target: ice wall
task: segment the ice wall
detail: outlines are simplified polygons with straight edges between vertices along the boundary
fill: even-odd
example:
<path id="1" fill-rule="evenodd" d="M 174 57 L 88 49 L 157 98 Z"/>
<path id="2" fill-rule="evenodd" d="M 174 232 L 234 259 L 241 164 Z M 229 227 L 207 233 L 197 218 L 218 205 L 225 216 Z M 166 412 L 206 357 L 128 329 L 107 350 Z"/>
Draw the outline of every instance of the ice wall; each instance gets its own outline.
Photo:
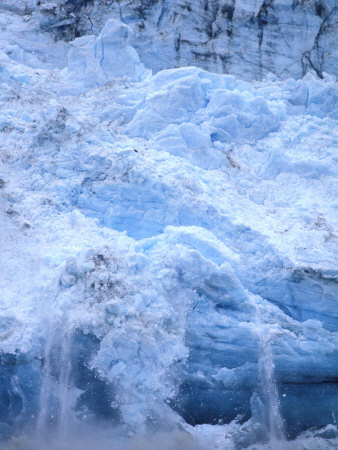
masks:
<path id="1" fill-rule="evenodd" d="M 128 41 L 129 29 L 125 24 L 111 19 L 97 36 L 76 38 L 69 46 L 68 65 L 64 69 L 34 68 L 1 51 L 0 171 L 2 299 L 1 303 L 0 432 L 3 439 L 30 432 L 39 440 L 51 435 L 64 440 L 83 435 L 83 430 L 106 428 L 122 438 L 157 431 L 186 430 L 202 444 L 210 438 L 206 448 L 243 448 L 257 442 L 291 439 L 312 427 L 327 427 L 315 435 L 317 446 L 336 442 L 338 336 L 337 331 L 337 83 L 328 74 L 323 81 L 310 72 L 302 79 L 280 81 L 271 74 L 261 83 L 248 83 L 229 75 L 216 75 L 194 67 L 164 70 L 153 76 L 143 66 Z"/>
<path id="2" fill-rule="evenodd" d="M 36 1 L 21 0 L 14 5 L 11 1 L 2 2 L 0 10 L 17 18 L 21 17 L 21 42 L 12 42 L 10 30 L 16 25 L 4 20 L 4 25 L 9 37 L 0 46 L 18 59 L 22 58 L 36 65 L 35 57 L 44 60 L 34 39 L 29 37 L 28 29 L 40 32 L 44 30 L 46 41 L 52 36 L 59 40 L 57 51 L 50 52 L 48 61 L 60 64 L 63 55 L 62 40 L 70 41 L 82 35 L 99 34 L 108 18 L 114 18 L 122 21 L 133 29 L 132 45 L 137 49 L 143 63 L 154 70 L 192 65 L 216 72 L 232 74 L 247 80 L 262 79 L 269 71 L 284 79 L 290 76 L 298 79 L 310 70 L 314 70 L 320 78 L 324 72 L 336 74 L 338 62 L 337 32 L 338 28 L 338 12 L 335 0 L 314 0 L 308 1 L 286 0 L 150 0 L 122 1 L 100 0 L 59 0 L 52 2 L 45 0 Z"/>

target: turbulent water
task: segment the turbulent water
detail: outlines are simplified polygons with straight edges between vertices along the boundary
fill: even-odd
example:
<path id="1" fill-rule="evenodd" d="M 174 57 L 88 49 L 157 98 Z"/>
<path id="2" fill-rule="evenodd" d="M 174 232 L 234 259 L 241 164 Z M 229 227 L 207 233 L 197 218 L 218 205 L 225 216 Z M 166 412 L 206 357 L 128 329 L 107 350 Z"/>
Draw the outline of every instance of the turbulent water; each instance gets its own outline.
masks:
<path id="1" fill-rule="evenodd" d="M 299 69 L 281 72 L 278 53 L 269 67 L 281 77 L 265 72 L 253 74 L 251 64 L 242 64 L 243 77 L 180 65 L 194 62 L 191 58 L 175 59 L 168 50 L 161 27 L 172 30 L 167 21 L 178 7 L 190 13 L 184 18 L 198 26 L 201 17 L 182 3 L 141 2 L 144 28 L 136 31 L 140 18 L 132 15 L 139 2 L 37 2 L 33 1 L 3 2 L 0 6 L 0 221 L 1 302 L 0 307 L 0 450 L 183 449 L 325 449 L 338 447 L 338 307 L 337 239 L 338 89 L 332 66 L 338 55 L 330 39 L 325 40 L 330 57 L 299 79 Z M 328 36 L 334 32 L 335 5 L 316 3 L 316 12 L 323 17 Z M 293 2 L 294 19 L 313 17 L 311 2 Z M 259 6 L 270 20 L 272 10 L 281 11 L 271 2 Z M 235 20 L 245 2 L 234 2 L 234 30 L 241 25 Z M 82 19 L 88 13 L 93 26 L 88 28 Z M 213 2 L 216 12 L 229 4 Z M 199 66 L 215 69 L 209 59 Z M 157 28 L 152 24 L 161 5 Z M 217 69 L 238 74 L 233 67 Z M 157 45 L 149 46 L 149 32 Z"/>

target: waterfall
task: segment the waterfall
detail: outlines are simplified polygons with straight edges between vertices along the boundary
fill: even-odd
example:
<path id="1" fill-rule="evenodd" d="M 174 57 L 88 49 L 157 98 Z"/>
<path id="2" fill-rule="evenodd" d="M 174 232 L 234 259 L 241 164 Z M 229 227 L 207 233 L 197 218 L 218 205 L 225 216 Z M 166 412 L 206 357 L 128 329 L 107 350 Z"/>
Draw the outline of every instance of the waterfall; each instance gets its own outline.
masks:
<path id="1" fill-rule="evenodd" d="M 44 353 L 43 368 L 43 374 L 40 393 L 39 409 L 37 421 L 37 434 L 40 438 L 44 438 L 51 430 L 61 440 L 67 440 L 70 423 L 72 419 L 72 413 L 70 397 L 72 362 L 71 347 L 73 334 L 69 328 L 68 322 L 66 320 L 63 324 L 57 323 L 53 323 L 49 324 Z"/>
<path id="2" fill-rule="evenodd" d="M 72 366 L 71 359 L 71 342 L 72 338 L 70 333 L 68 329 L 63 332 L 60 356 L 60 362 L 61 366 L 60 371 L 60 378 L 58 386 L 59 388 L 58 392 L 59 404 L 59 416 L 58 427 L 60 438 L 64 439 L 67 438 L 71 419 L 70 396 L 69 394 L 71 386 L 70 383 L 70 378 Z"/>
<path id="3" fill-rule="evenodd" d="M 44 435 L 46 431 L 48 421 L 49 411 L 49 404 L 51 393 L 52 388 L 51 363 L 51 354 L 53 343 L 54 338 L 55 330 L 48 327 L 48 332 L 44 350 L 42 380 L 40 391 L 39 408 L 38 412 L 37 425 L 37 435 Z"/>
<path id="4" fill-rule="evenodd" d="M 265 408 L 265 423 L 268 433 L 269 442 L 274 450 L 280 448 L 286 440 L 283 421 L 280 412 L 278 394 L 274 373 L 275 367 L 272 346 L 273 334 L 271 330 L 271 323 L 264 323 L 262 319 L 262 306 L 255 303 L 255 318 L 258 342 L 258 364 L 259 388 Z"/>

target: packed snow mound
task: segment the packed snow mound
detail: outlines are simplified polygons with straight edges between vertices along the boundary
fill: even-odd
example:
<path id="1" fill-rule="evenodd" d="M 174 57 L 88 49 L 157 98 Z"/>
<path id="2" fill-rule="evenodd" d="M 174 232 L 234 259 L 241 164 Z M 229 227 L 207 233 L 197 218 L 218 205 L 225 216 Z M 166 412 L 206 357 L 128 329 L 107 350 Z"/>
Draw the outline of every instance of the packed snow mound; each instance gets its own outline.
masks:
<path id="1" fill-rule="evenodd" d="M 309 73 L 304 79 L 279 81 L 271 75 L 261 83 L 247 83 L 228 75 L 217 75 L 192 67 L 160 71 L 154 76 L 143 67 L 128 41 L 129 27 L 109 20 L 98 37 L 81 37 L 69 44 L 68 66 L 62 69 L 32 68 L 0 52 L 1 111 L 0 120 L 1 275 L 4 286 L 0 320 L 1 338 L 0 431 L 2 439 L 33 429 L 41 439 L 54 430 L 65 440 L 98 422 L 114 428 L 122 440 L 133 434 L 183 429 L 207 448 L 241 448 L 275 439 L 293 438 L 312 427 L 327 427 L 312 438 L 320 446 L 337 439 L 334 424 L 337 408 L 338 306 L 337 299 L 337 162 L 337 83 L 328 76 L 324 81 Z"/>

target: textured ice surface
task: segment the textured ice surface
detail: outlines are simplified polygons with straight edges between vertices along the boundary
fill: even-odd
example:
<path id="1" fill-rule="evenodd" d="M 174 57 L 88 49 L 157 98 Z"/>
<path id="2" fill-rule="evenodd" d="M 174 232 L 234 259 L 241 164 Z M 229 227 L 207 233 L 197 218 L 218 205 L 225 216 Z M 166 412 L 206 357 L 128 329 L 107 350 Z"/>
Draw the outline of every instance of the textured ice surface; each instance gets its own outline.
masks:
<path id="1" fill-rule="evenodd" d="M 132 45 L 136 48 L 146 66 L 156 71 L 167 68 L 194 65 L 216 72 L 230 73 L 242 79 L 262 79 L 269 71 L 285 79 L 290 76 L 300 77 L 310 70 L 315 70 L 321 78 L 325 72 L 337 75 L 338 55 L 337 33 L 338 29 L 338 12 L 336 0 L 158 0 L 38 0 L 2 0 L 0 7 L 0 17 L 3 37 L 0 42 L 0 47 L 18 61 L 37 67 L 54 64 L 61 68 L 65 55 L 64 40 L 70 41 L 79 36 L 91 34 L 98 35 L 109 18 L 119 19 L 133 29 Z M 57 38 L 56 44 L 50 37 Z M 42 44 L 50 47 L 44 50 Z M 40 33 L 36 40 L 36 32 Z"/>
<path id="2" fill-rule="evenodd" d="M 248 83 L 228 75 L 216 75 L 194 67 L 161 71 L 153 76 L 142 66 L 134 49 L 128 43 L 129 30 L 123 23 L 109 20 L 98 37 L 82 36 L 69 44 L 68 66 L 63 69 L 33 68 L 0 52 L 0 124 L 1 274 L 2 294 L 0 324 L 0 432 L 3 439 L 33 429 L 40 438 L 55 430 L 66 441 L 83 426 L 115 426 L 120 438 L 153 430 L 169 431 L 179 426 L 207 448 L 240 448 L 259 442 L 288 446 L 281 436 L 293 438 L 312 427 L 325 429 L 296 438 L 292 448 L 325 448 L 336 443 L 338 333 L 337 285 L 337 111 L 338 87 L 333 77 L 321 80 L 311 73 L 302 79 L 279 81 L 270 75 L 264 82 Z M 168 448 L 179 448 L 175 434 Z M 182 448 L 195 445 L 183 439 Z M 149 449 L 154 443 L 135 444 Z"/>

